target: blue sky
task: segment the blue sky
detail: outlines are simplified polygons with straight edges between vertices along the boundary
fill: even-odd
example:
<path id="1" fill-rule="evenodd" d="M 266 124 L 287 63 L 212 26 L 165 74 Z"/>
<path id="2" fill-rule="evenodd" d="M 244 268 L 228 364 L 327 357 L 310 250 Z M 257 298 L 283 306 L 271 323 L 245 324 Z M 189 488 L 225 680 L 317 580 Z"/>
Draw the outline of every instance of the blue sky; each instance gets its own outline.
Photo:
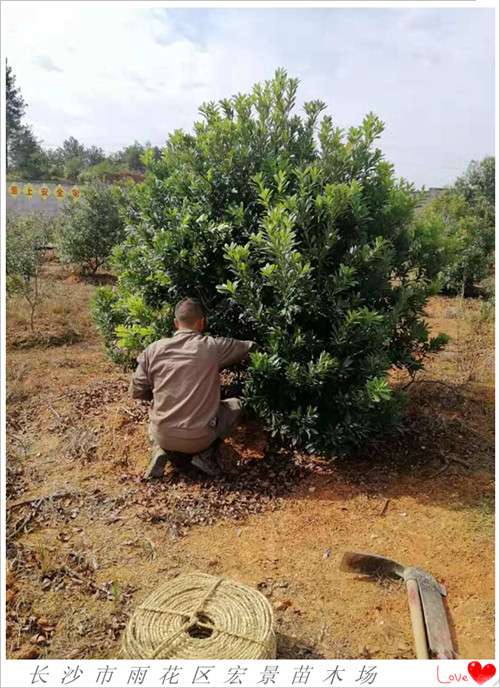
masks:
<path id="1" fill-rule="evenodd" d="M 254 82 L 270 78 L 277 67 L 284 67 L 301 81 L 297 104 L 320 97 L 337 123 L 345 127 L 358 124 L 370 109 L 387 123 L 381 146 L 398 173 L 419 185 L 440 186 L 452 182 L 470 161 L 494 153 L 495 94 L 494 89 L 494 10 L 482 8 L 461 9 L 387 8 L 178 9 L 116 3 L 52 3 L 2 2 L 4 53 L 13 68 L 29 108 L 27 114 L 36 134 L 49 146 L 56 146 L 72 134 L 87 145 L 95 144 L 110 152 L 139 139 L 161 145 L 174 128 L 190 129 L 202 102 L 249 90 Z"/>

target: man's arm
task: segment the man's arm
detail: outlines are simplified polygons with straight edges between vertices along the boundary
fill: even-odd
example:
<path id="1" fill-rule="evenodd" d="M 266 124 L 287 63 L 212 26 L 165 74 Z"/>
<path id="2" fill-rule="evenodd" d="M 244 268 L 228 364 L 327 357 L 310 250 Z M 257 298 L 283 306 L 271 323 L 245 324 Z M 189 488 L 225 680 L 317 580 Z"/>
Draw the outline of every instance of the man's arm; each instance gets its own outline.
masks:
<path id="1" fill-rule="evenodd" d="M 221 369 L 240 362 L 246 359 L 251 352 L 256 350 L 257 346 L 255 342 L 248 340 L 240 340 L 222 337 L 217 337 L 215 340 L 217 345 L 219 357 L 219 368 Z"/>
<path id="2" fill-rule="evenodd" d="M 140 399 L 149 401 L 153 399 L 153 389 L 148 374 L 148 362 L 147 349 L 144 352 L 140 354 L 137 360 L 138 364 L 136 369 L 132 376 L 129 388 L 129 392 L 134 399 Z"/>

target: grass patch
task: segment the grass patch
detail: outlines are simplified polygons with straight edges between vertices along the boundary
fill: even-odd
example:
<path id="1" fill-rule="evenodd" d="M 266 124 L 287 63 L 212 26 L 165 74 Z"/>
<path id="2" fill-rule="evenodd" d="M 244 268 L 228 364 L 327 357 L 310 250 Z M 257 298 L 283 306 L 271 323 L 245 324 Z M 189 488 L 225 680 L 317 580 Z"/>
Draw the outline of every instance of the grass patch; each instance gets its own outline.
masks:
<path id="1" fill-rule="evenodd" d="M 35 313 L 35 328 L 33 333 L 30 328 L 30 313 L 28 303 L 20 296 L 12 296 L 7 299 L 7 312 L 8 324 L 7 341 L 9 346 L 17 349 L 42 348 L 69 345 L 85 340 L 93 339 L 97 336 L 96 331 L 91 319 L 89 305 L 91 296 L 95 287 L 82 283 L 72 283 L 68 284 L 52 278 L 43 279 L 41 288 L 42 299 Z"/>
<path id="2" fill-rule="evenodd" d="M 485 537 L 490 537 L 494 536 L 495 526 L 495 496 L 493 492 L 480 495 L 472 501 L 469 511 L 470 517 L 470 522 L 473 530 Z"/>
<path id="3" fill-rule="evenodd" d="M 11 347 L 17 349 L 46 348 L 69 345 L 79 342 L 83 340 L 82 334 L 70 328 L 59 333 L 36 333 L 25 337 L 13 338 L 9 343 Z"/>

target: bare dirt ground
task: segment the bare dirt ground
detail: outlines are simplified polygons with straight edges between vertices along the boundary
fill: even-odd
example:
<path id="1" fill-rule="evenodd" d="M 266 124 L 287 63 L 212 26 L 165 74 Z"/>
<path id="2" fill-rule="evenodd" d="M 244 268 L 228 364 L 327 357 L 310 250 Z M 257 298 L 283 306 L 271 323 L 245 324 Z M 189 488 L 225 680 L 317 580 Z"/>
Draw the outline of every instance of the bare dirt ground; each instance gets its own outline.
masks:
<path id="1" fill-rule="evenodd" d="M 330 461 L 273 448 L 254 421 L 244 422 L 229 445 L 238 462 L 234 474 L 219 480 L 207 481 L 198 473 L 148 484 L 140 479 L 149 457 L 146 430 L 147 408 L 127 398 L 128 374 L 107 360 L 88 313 L 88 302 L 94 287 L 54 269 L 45 284 L 49 295 L 39 312 L 36 337 L 29 332 L 27 311 L 18 299 L 8 304 L 7 437 L 7 655 L 12 658 L 110 658 L 119 656 L 121 633 L 132 609 L 166 578 L 194 570 L 226 575 L 260 589 L 274 605 L 280 658 L 412 658 L 414 654 L 405 589 L 395 582 L 369 581 L 338 571 L 344 549 L 369 551 L 424 568 L 445 584 L 457 657 L 494 657 L 494 342 L 492 321 L 484 317 L 479 301 L 435 298 L 427 306 L 432 331 L 446 331 L 452 338 L 446 350 L 430 361 L 427 369 L 410 388 L 404 427 L 400 433 L 376 442 L 349 459 Z M 395 375 L 394 384 L 405 384 Z"/>

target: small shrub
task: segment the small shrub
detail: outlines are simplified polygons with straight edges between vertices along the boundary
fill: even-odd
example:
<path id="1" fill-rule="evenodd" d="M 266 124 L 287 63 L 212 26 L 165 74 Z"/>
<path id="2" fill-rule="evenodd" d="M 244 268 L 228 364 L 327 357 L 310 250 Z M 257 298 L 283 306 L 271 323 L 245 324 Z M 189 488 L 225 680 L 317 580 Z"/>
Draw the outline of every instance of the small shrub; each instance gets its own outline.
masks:
<path id="1" fill-rule="evenodd" d="M 116 297 L 113 290 L 108 286 L 96 290 L 91 301 L 91 311 L 92 317 L 100 332 L 104 339 L 105 347 L 107 353 L 114 362 L 129 367 L 131 362 L 129 352 L 118 346 L 116 335 L 117 328 L 124 325 L 122 324 L 127 321 L 127 311 L 117 303 Z"/>
<path id="2" fill-rule="evenodd" d="M 479 313 L 481 321 L 486 322 L 493 322 L 495 318 L 495 301 L 494 296 L 481 301 L 480 309 Z"/>
<path id="3" fill-rule="evenodd" d="M 440 203 L 436 209 L 444 217 L 446 225 L 445 231 L 453 246 L 451 259 L 442 272 L 442 282 L 444 291 L 451 294 L 458 294 L 464 296 L 470 296 L 475 294 L 478 285 L 492 272 L 494 263 L 495 233 L 494 219 L 489 218 L 488 214 L 483 214 L 476 206 L 472 206 L 464 197 L 456 192 L 452 191 L 437 199 Z"/>
<path id="4" fill-rule="evenodd" d="M 124 238 L 124 224 L 120 211 L 120 203 L 121 193 L 119 189 L 100 182 L 95 182 L 84 188 L 80 201 L 76 203 L 69 199 L 65 204 L 63 218 L 57 239 L 61 260 L 77 265 L 83 273 L 94 273 L 107 262 L 114 246 Z"/>
<path id="5" fill-rule="evenodd" d="M 32 333 L 35 328 L 35 313 L 44 297 L 41 281 L 41 272 L 45 259 L 45 251 L 51 240 L 53 232 L 53 222 L 42 215 L 28 215 L 8 217 L 6 229 L 6 281 L 7 293 L 11 295 L 18 294 L 28 303 L 30 315 L 30 326 Z"/>

